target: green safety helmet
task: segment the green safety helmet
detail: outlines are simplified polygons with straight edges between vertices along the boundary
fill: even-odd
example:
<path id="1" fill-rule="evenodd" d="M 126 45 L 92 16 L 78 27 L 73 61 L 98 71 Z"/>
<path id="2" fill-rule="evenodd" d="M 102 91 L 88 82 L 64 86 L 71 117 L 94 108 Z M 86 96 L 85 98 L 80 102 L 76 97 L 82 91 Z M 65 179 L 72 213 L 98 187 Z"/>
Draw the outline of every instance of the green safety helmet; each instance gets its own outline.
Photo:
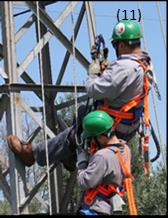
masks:
<path id="1" fill-rule="evenodd" d="M 82 127 L 83 125 L 83 139 L 84 139 L 97 136 L 107 132 L 111 129 L 114 122 L 113 118 L 109 116 L 106 112 L 100 110 L 96 110 L 96 111 L 91 112 L 86 115 L 83 120 Z"/>
<path id="2" fill-rule="evenodd" d="M 138 39 L 142 38 L 142 34 L 139 26 L 138 23 L 131 20 L 123 20 L 119 22 L 115 25 L 115 26 L 113 30 L 112 39 L 116 41 L 125 40 L 129 40 Z"/>

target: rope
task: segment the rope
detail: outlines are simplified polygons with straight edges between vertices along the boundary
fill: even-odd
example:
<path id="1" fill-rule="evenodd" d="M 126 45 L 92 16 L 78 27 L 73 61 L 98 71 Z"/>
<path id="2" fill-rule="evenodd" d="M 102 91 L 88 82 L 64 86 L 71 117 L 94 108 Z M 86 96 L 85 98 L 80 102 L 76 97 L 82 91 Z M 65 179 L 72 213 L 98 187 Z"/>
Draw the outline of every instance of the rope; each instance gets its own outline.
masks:
<path id="1" fill-rule="evenodd" d="M 153 85 L 151 90 L 152 94 L 152 100 L 154 107 L 154 111 L 156 122 L 157 129 L 158 131 L 159 139 L 161 147 L 161 151 L 163 160 L 164 167 L 166 171 L 166 160 L 164 156 L 164 152 L 162 147 L 163 145 L 162 143 L 161 130 L 159 123 L 158 114 L 157 116 L 157 111 L 156 102 L 154 96 Z M 142 19 L 141 18 L 140 25 L 141 23 L 142 32 L 144 37 L 143 38 L 144 46 L 144 50 L 147 51 L 147 43 L 145 37 L 144 28 Z M 140 1 L 138 1 L 138 7 L 140 10 Z M 153 71 L 153 72 L 155 76 L 154 68 Z"/>
<path id="2" fill-rule="evenodd" d="M 45 101 L 44 84 L 43 72 L 42 61 L 42 57 L 41 48 L 39 54 L 40 61 L 39 66 L 40 64 L 40 69 L 41 85 L 42 100 L 43 116 L 42 120 L 43 126 L 44 137 L 45 147 L 46 157 L 47 173 L 48 188 L 49 192 L 49 211 L 50 215 L 52 215 L 52 211 L 51 196 L 51 187 L 49 167 L 49 161 L 48 150 L 47 141 L 46 124 L 46 118 Z M 40 28 L 39 11 L 39 1 L 36 1 L 37 15 L 37 28 L 38 40 L 40 40 L 41 36 L 40 32 Z"/>
<path id="3" fill-rule="evenodd" d="M 159 19 L 161 30 L 164 43 L 166 49 L 166 43 L 165 34 L 164 33 L 162 20 L 160 11 L 159 2 L 156 2 L 156 5 Z"/>
<path id="4" fill-rule="evenodd" d="M 93 2 L 86 1 L 85 4 L 88 14 L 87 16 L 88 16 L 90 21 L 89 23 L 88 21 L 88 26 L 90 22 L 90 27 L 89 27 L 91 31 L 92 29 L 93 39 L 95 42 L 96 34 L 96 27 L 95 16 L 93 10 Z M 95 43 L 91 41 L 91 46 Z"/>
<path id="5" fill-rule="evenodd" d="M 163 145 L 161 133 L 161 129 L 159 123 L 158 116 L 157 115 L 157 111 L 156 102 L 154 96 L 154 92 L 152 88 L 152 99 L 154 107 L 155 116 L 157 128 L 158 128 L 158 132 L 160 144 L 161 145 L 160 148 L 161 146 L 161 151 L 163 160 L 164 168 L 166 171 L 167 173 L 166 166 L 166 158 L 164 154 Z"/>
<path id="6" fill-rule="evenodd" d="M 76 73 L 76 61 L 75 46 L 75 39 L 74 26 L 74 22 L 73 9 L 71 12 L 71 19 L 73 32 L 72 35 L 72 47 L 73 63 L 73 78 L 74 88 L 74 92 L 75 108 L 75 116 L 76 122 L 74 123 L 76 123 L 75 127 L 77 128 L 78 124 L 77 126 L 78 116 L 78 106 L 77 97 L 78 99 L 77 92 L 77 86 L 76 82 L 77 78 Z M 77 129 L 76 130 L 77 132 Z"/>

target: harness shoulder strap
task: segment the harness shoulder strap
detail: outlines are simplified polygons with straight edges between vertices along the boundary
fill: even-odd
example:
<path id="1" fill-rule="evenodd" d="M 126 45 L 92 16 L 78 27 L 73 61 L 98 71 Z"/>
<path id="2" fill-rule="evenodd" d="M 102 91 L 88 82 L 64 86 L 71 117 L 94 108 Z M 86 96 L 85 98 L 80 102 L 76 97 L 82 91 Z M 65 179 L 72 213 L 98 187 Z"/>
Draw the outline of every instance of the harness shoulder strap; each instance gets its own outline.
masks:
<path id="1" fill-rule="evenodd" d="M 128 154 L 128 148 L 125 146 L 124 146 L 126 154 L 125 153 L 126 157 L 126 160 L 124 161 L 118 148 L 116 148 L 116 155 L 118 159 L 120 164 L 125 178 L 124 181 L 124 185 L 125 189 L 127 192 L 128 201 L 129 205 L 130 215 L 137 215 L 137 211 L 136 207 L 135 202 L 133 191 L 132 182 L 132 176 L 130 170 Z"/>
<path id="2" fill-rule="evenodd" d="M 117 158 L 119 162 L 123 173 L 125 178 L 129 178 L 128 177 L 132 178 L 131 172 L 130 171 L 130 167 L 128 154 L 128 150 L 126 150 L 126 146 L 124 146 L 124 150 L 126 151 L 125 153 L 125 157 L 126 157 L 124 161 L 123 158 L 118 147 L 115 147 L 115 153 Z"/>

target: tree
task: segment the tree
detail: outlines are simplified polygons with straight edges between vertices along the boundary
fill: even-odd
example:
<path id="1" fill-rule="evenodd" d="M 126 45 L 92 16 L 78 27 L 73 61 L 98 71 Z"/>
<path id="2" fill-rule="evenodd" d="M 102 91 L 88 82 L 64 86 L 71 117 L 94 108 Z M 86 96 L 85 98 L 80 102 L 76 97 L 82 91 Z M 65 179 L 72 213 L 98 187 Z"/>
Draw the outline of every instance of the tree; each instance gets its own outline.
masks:
<path id="1" fill-rule="evenodd" d="M 0 215 L 10 215 L 11 213 L 11 211 L 9 203 L 6 199 L 2 199 L 4 200 L 0 200 Z"/>
<path id="2" fill-rule="evenodd" d="M 155 170 L 151 168 L 153 176 L 149 177 L 144 176 L 143 165 L 143 161 L 139 145 L 139 141 L 138 137 L 134 137 L 129 143 L 131 149 L 131 153 L 132 173 L 134 178 L 133 183 L 136 204 L 138 212 L 138 215 L 166 215 L 167 210 L 166 205 L 166 197 L 167 189 L 166 182 L 167 184 L 166 176 L 166 172 L 162 164 L 158 164 L 158 166 Z M 80 189 L 77 184 L 74 184 L 73 194 L 68 205 L 67 213 L 74 214 L 76 209 L 76 205 L 79 199 L 80 193 Z M 70 125 L 71 127 L 73 119 L 75 115 L 75 107 L 73 104 L 70 108 L 62 109 L 59 113 L 69 127 Z M 37 182 L 41 175 L 40 176 L 41 169 L 39 170 L 37 165 L 27 171 L 27 180 L 31 179 L 34 185 Z M 32 121 L 25 117 L 25 121 L 23 122 L 25 139 L 29 136 L 35 127 Z M 34 198 L 29 206 L 29 212 L 34 214 L 41 213 L 42 211 L 42 207 L 38 201 Z M 11 214 L 10 206 L 8 202 L 5 198 L 1 198 L 0 203 L 0 214 Z M 69 173 L 65 170 L 63 170 L 63 178 L 62 191 L 64 191 L 69 178 Z M 48 194 L 46 183 L 42 186 L 39 194 L 44 198 L 49 195 Z M 5 143 L 6 134 L 3 127 L 0 127 L 2 129 L 0 137 L 0 143 L 1 141 L 3 146 Z M 124 209 L 123 214 L 127 215 L 129 214 L 127 198 L 124 198 L 126 205 Z M 36 138 L 35 142 L 39 142 L 43 137 L 41 131 Z M 60 100 L 69 100 L 73 98 L 71 94 Z M 1 163 L 0 166 L 4 166 Z"/>
<path id="3" fill-rule="evenodd" d="M 166 197 L 167 189 L 166 172 L 163 165 L 159 163 L 157 168 L 155 171 L 151 166 L 151 170 L 152 174 L 150 177 L 144 175 L 143 166 L 143 162 L 142 155 L 141 155 L 139 147 L 137 145 L 139 144 L 137 136 L 131 140 L 129 144 L 131 148 L 132 158 L 132 172 L 134 179 L 133 183 L 134 191 L 138 213 L 138 215 L 166 215 L 167 210 L 166 205 L 167 205 L 166 201 L 167 201 Z M 128 209 L 128 204 L 127 206 L 127 211 Z M 126 214 L 126 211 L 123 212 Z"/>
<path id="4" fill-rule="evenodd" d="M 152 169 L 152 167 L 151 166 L 151 171 L 153 176 L 149 177 L 148 177 L 144 175 L 143 164 L 143 160 L 141 151 L 141 147 L 139 145 L 139 137 L 136 135 L 133 139 L 129 141 L 129 145 L 131 150 L 131 152 L 132 174 L 134 178 L 133 182 L 133 186 L 138 215 L 166 215 L 166 195 L 167 191 L 166 180 L 166 172 L 164 169 L 163 165 L 159 164 L 156 170 Z M 74 113 L 75 109 L 72 105 L 71 109 L 65 110 L 61 110 L 62 116 L 63 119 L 68 117 L 68 124 L 72 124 L 72 117 L 74 117 Z M 80 190 L 76 183 L 73 194 L 72 198 L 73 200 L 78 200 L 79 198 Z M 129 213 L 127 198 L 125 196 L 124 200 L 126 201 L 126 206 L 124 209 L 123 214 L 128 215 Z M 72 97 L 73 96 L 68 96 L 68 99 Z M 159 199 L 158 201 L 155 199 Z M 73 207 L 72 205 L 71 203 L 71 207 Z M 72 210 L 70 209 L 70 211 L 74 211 Z M 75 201 L 74 202 L 75 205 Z"/>

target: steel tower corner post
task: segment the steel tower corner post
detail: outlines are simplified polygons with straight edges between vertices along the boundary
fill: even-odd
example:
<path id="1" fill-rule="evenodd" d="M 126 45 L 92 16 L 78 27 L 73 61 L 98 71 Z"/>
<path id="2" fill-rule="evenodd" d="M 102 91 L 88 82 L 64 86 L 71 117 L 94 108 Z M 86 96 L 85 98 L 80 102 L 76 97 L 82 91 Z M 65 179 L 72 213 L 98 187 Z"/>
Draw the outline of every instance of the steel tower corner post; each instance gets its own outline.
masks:
<path id="1" fill-rule="evenodd" d="M 2 4 L 1 2 L 3 16 L 2 27 L 3 46 L 4 66 L 5 71 L 8 76 L 6 83 L 10 86 L 11 83 L 17 83 L 18 81 L 17 72 L 15 43 L 14 24 L 12 9 L 13 9 L 13 2 L 11 1 L 8 2 L 4 0 Z M 9 167 L 10 177 L 11 197 L 11 201 L 10 201 L 13 214 L 20 214 L 20 208 L 19 208 L 22 197 L 26 195 L 25 169 L 21 163 L 9 149 L 9 159 L 10 169 Z M 20 93 L 15 93 L 17 92 L 11 93 L 9 91 L 9 103 L 7 107 L 6 117 L 7 123 L 7 134 L 15 134 L 20 137 L 22 136 L 21 127 L 21 112 L 19 108 Z"/>

